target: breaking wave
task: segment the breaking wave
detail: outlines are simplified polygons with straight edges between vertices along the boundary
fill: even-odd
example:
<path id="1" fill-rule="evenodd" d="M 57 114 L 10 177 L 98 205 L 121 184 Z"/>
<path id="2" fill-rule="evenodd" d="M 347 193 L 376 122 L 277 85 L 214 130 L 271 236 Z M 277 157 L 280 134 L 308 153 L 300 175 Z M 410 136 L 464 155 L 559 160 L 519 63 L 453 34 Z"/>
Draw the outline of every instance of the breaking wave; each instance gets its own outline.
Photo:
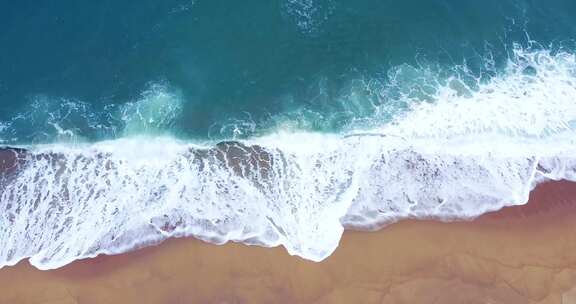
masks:
<path id="1" fill-rule="evenodd" d="M 395 102 L 405 106 L 388 120 L 381 119 L 385 109 L 373 104 L 370 123 L 355 124 L 338 134 L 297 131 L 280 122 L 274 132 L 242 140 L 200 144 L 156 133 L 145 135 L 129 131 L 145 129 L 154 113 L 160 112 L 154 103 L 145 102 L 140 115 L 125 119 L 128 131 L 118 139 L 89 143 L 56 143 L 3 149 L 0 153 L 0 266 L 12 265 L 25 258 L 40 269 L 58 268 L 78 259 L 104 254 L 117 254 L 174 237 L 192 236 L 216 244 L 232 241 L 265 246 L 284 246 L 290 254 L 316 261 L 324 260 L 336 249 L 344 229 L 378 229 L 389 223 L 408 218 L 431 218 L 441 220 L 466 220 L 505 206 L 524 204 L 535 185 L 546 180 L 576 180 L 576 57 L 570 52 L 526 51 L 517 49 L 501 73 L 487 80 L 472 77 L 450 76 L 438 81 L 436 87 L 414 85 L 399 91 Z M 152 100 L 161 100 L 179 100 L 166 93 Z M 176 102 L 166 113 L 177 113 L 178 106 Z"/>

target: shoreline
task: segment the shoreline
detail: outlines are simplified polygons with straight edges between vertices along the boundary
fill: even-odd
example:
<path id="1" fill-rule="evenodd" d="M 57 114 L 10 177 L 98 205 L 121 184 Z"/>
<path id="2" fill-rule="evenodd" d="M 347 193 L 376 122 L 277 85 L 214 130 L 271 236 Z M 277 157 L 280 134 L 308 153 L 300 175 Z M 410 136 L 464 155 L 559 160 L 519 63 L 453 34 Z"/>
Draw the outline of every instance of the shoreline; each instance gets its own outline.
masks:
<path id="1" fill-rule="evenodd" d="M 346 231 L 336 252 L 324 261 L 317 263 L 288 255 L 283 248 L 265 248 L 238 244 L 214 245 L 191 239 L 171 239 L 155 246 L 124 254 L 77 261 L 59 269 L 47 271 L 38 270 L 25 261 L 0 270 L 0 303 L 308 303 L 429 303 L 433 299 L 438 303 L 573 303 L 576 297 L 576 256 L 576 183 L 562 181 L 543 184 L 531 193 L 529 203 L 486 214 L 470 222 L 445 222 L 413 220 L 402 221 L 375 232 Z"/>

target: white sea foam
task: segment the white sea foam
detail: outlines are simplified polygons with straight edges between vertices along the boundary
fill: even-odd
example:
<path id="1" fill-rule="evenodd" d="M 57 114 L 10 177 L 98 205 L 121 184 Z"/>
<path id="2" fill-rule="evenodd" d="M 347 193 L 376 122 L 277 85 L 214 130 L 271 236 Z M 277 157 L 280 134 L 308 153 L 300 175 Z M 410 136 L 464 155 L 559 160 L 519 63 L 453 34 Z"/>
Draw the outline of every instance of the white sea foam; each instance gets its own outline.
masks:
<path id="1" fill-rule="evenodd" d="M 20 170 L 6 180 L 0 198 L 0 265 L 12 265 L 26 257 L 39 269 L 57 268 L 77 259 L 123 252 L 172 237 L 193 236 L 217 244 L 233 241 L 269 246 L 283 245 L 289 253 L 315 261 L 323 260 L 336 249 L 344 228 L 375 229 L 404 218 L 431 218 L 443 220 L 468 219 L 505 206 L 526 203 L 530 191 L 537 183 L 550 179 L 576 180 L 576 64 L 574 55 L 566 53 L 526 52 L 518 50 L 504 73 L 472 89 L 451 81 L 437 90 L 434 103 L 414 102 L 410 111 L 383 126 L 342 135 L 281 132 L 235 144 L 220 144 L 217 150 L 164 137 L 134 137 L 92 144 L 34 146 Z"/>
<path id="2" fill-rule="evenodd" d="M 518 48 L 508 63 L 503 77 L 494 77 L 488 83 L 476 82 L 477 89 L 473 89 L 465 85 L 460 79 L 453 77 L 447 80 L 447 85 L 439 87 L 432 97 L 436 102 L 430 103 L 408 103 L 413 109 L 391 124 L 383 126 L 381 131 L 411 137 L 446 138 L 457 136 L 467 136 L 493 132 L 517 137 L 532 136 L 540 137 L 566 130 L 576 130 L 576 56 L 571 53 L 559 53 L 554 55 L 547 51 L 528 52 Z"/>

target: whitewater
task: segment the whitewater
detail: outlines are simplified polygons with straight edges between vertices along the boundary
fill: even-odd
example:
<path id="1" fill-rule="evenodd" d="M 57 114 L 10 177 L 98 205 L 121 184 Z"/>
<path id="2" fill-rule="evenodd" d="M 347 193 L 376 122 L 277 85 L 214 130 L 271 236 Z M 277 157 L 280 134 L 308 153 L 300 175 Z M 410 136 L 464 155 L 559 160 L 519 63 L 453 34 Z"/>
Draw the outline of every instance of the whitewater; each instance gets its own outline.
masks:
<path id="1" fill-rule="evenodd" d="M 409 108 L 395 114 L 392 120 L 378 124 L 378 108 L 370 125 L 360 124 L 333 135 L 281 127 L 260 136 L 216 142 L 195 142 L 164 134 L 140 135 L 129 132 L 118 138 L 96 142 L 59 142 L 2 149 L 0 169 L 0 267 L 13 265 L 26 258 L 38 269 L 55 269 L 79 259 L 94 257 L 100 254 L 117 254 L 155 244 L 172 237 L 194 237 L 211 243 L 222 244 L 230 241 L 270 247 L 283 245 L 290 254 L 314 261 L 323 261 L 335 251 L 345 229 L 376 230 L 402 219 L 469 220 L 487 212 L 527 202 L 529 193 L 537 184 L 550 180 L 576 180 L 576 56 L 571 52 L 541 50 L 529 51 L 518 49 L 501 72 L 486 81 L 478 81 L 471 85 L 456 75 L 445 78 L 434 90 L 432 101 L 417 99 L 410 91 L 400 96 Z"/>

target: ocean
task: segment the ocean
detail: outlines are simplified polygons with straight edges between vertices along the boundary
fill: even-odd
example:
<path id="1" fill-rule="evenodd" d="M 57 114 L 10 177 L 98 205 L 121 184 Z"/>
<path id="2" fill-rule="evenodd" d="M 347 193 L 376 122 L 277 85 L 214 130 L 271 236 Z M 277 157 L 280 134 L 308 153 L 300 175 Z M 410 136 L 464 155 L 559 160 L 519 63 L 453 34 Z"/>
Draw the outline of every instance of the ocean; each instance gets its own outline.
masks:
<path id="1" fill-rule="evenodd" d="M 25 0 L 4 4 L 0 14 L 0 146 L 0 266 L 13 265 L 26 257 L 39 269 L 58 268 L 78 259 L 125 252 L 173 238 L 192 236 L 218 245 L 230 241 L 263 246 L 284 246 L 288 252 L 316 262 L 326 259 L 337 247 L 344 229 L 376 230 L 403 219 L 468 220 L 506 206 L 524 204 L 535 185 L 548 180 L 576 179 L 576 2 L 569 0 L 535 1 L 507 0 L 466 1 L 458 0 L 351 1 L 337 0 L 311 0 L 229 1 L 217 0 L 113 1 L 77 2 L 71 1 Z"/>

